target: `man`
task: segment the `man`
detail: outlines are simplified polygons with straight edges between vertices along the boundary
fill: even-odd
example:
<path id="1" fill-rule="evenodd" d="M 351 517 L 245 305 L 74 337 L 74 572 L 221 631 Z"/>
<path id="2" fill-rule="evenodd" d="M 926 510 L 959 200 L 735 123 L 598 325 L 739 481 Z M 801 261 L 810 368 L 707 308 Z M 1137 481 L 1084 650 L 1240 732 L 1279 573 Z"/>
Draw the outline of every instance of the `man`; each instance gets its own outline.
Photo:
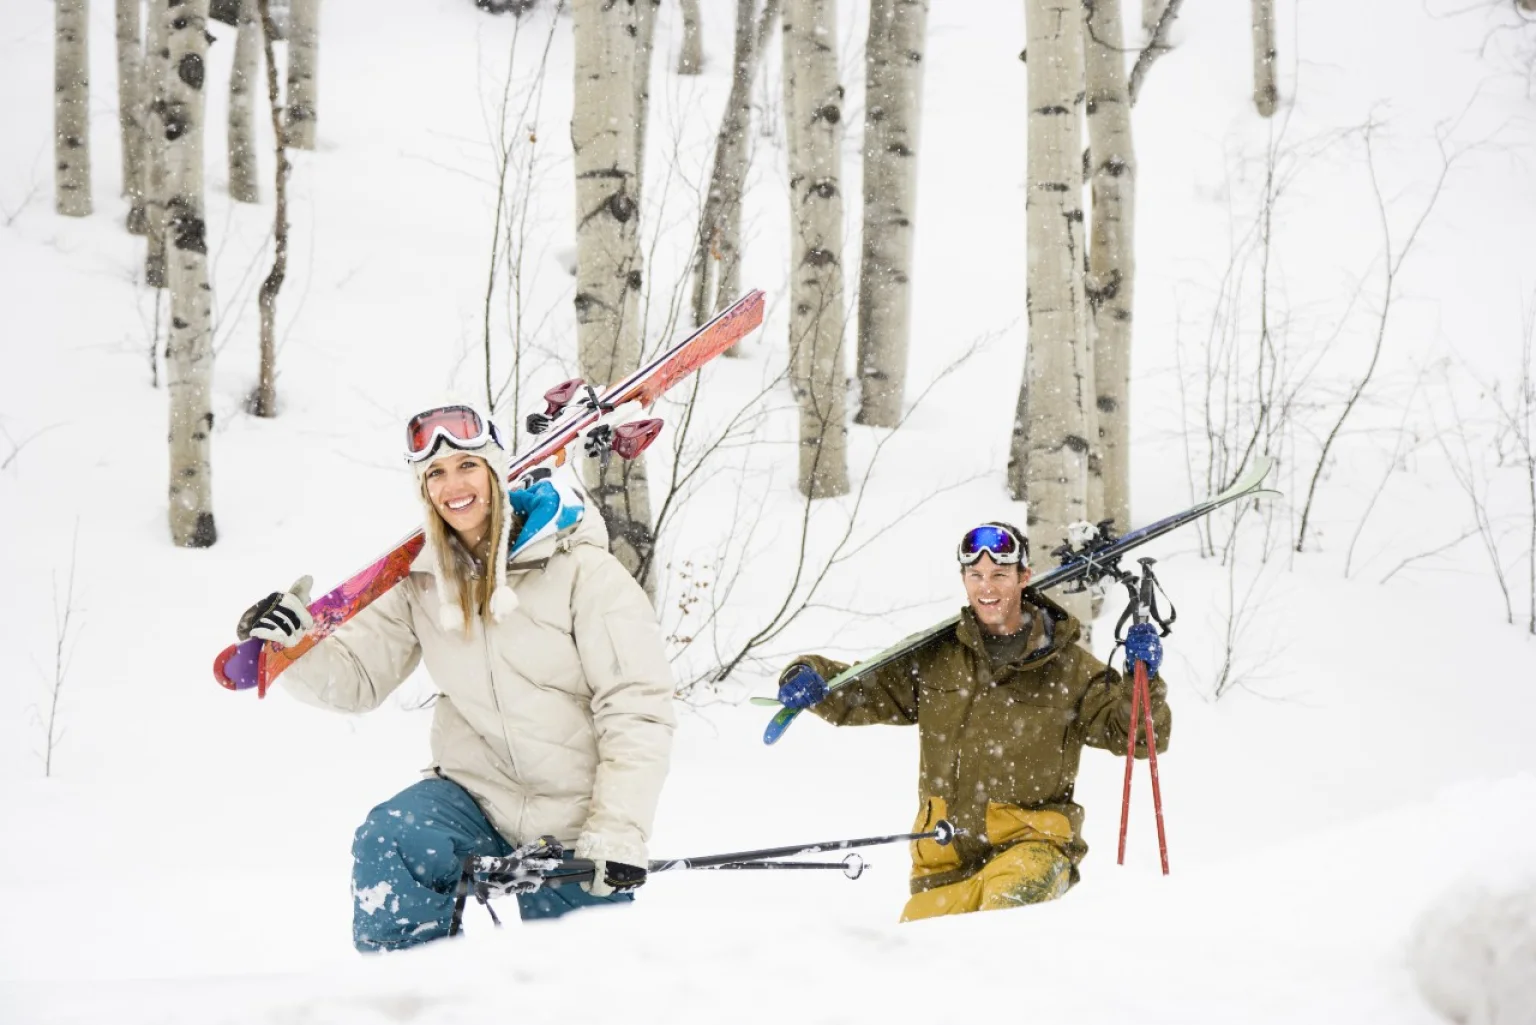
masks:
<path id="1" fill-rule="evenodd" d="M 996 521 L 967 532 L 956 552 L 968 601 L 956 632 L 829 694 L 825 682 L 847 666 L 818 656 L 802 656 L 782 674 L 779 698 L 786 706 L 806 708 L 835 725 L 918 725 L 921 750 L 918 817 L 913 831 L 928 831 L 944 817 L 964 832 L 948 847 L 926 840 L 913 845 L 912 894 L 901 920 L 1018 906 L 1058 898 L 1076 881 L 1086 846 L 1081 837 L 1083 810 L 1072 798 L 1082 747 L 1097 747 L 1124 756 L 1131 731 L 1131 682 L 1077 646 L 1081 624 L 1056 604 L 1029 590 L 1028 545 L 1021 531 Z M 1162 653 L 1154 627 L 1132 627 L 1127 657 L 1147 662 L 1158 751 L 1166 750 L 1171 726 L 1165 683 L 1155 676 Z M 1145 730 L 1138 735 L 1137 756 L 1147 756 Z"/>

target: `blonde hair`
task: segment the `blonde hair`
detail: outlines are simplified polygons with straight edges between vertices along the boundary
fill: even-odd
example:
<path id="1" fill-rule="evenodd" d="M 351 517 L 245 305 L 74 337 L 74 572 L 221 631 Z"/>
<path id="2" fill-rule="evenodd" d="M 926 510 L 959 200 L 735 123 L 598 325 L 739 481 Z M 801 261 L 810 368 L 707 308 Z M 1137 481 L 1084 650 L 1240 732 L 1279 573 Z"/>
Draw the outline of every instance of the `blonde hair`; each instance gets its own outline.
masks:
<path id="1" fill-rule="evenodd" d="M 477 613 L 488 622 L 492 619 L 491 598 L 497 584 L 496 559 L 505 557 L 506 543 L 505 532 L 517 526 L 508 502 L 504 486 L 496 479 L 496 471 L 481 457 L 475 456 L 491 478 L 491 525 L 477 552 L 468 552 L 438 511 L 429 494 L 425 477 L 420 482 L 422 497 L 431 513 L 426 519 L 426 531 L 429 542 L 438 559 L 441 580 L 454 589 L 462 616 L 464 637 L 470 637 L 472 619 Z M 478 578 L 472 575 L 473 564 L 456 553 L 467 553 L 482 565 Z"/>

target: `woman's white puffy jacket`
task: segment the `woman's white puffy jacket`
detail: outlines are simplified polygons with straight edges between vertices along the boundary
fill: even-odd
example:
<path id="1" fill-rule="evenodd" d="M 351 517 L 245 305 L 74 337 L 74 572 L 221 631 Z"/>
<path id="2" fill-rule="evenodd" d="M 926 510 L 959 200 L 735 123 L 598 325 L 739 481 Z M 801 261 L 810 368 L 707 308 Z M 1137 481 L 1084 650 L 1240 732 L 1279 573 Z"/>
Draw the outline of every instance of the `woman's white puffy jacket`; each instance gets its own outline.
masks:
<path id="1" fill-rule="evenodd" d="M 355 713 L 375 708 L 423 661 L 439 691 L 431 737 L 433 769 L 469 791 L 505 839 L 516 845 L 547 834 L 575 847 L 576 856 L 643 866 L 659 794 L 668 766 L 674 722 L 672 678 L 653 610 L 643 590 L 610 553 L 600 516 L 594 511 L 562 534 L 534 540 L 516 554 L 507 574 L 519 606 L 490 626 L 476 618 L 468 636 L 440 628 L 430 545 L 413 564 L 409 577 L 300 659 L 282 678 L 292 695 L 309 703 Z"/>

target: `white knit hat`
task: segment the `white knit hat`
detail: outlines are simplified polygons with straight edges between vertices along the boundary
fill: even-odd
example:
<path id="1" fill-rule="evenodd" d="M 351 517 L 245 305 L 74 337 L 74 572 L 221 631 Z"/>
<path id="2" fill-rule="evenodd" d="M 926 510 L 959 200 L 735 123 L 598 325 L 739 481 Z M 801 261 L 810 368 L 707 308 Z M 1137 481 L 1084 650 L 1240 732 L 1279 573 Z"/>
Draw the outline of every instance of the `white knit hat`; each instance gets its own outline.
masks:
<path id="1" fill-rule="evenodd" d="M 499 441 L 499 435 L 493 435 L 479 447 L 473 449 L 453 444 L 447 439 L 440 439 L 430 457 L 411 463 L 429 526 L 435 520 L 442 524 L 440 515 L 431 504 L 424 477 L 434 461 L 452 449 L 476 456 L 487 463 L 493 478 L 493 486 L 501 490 L 501 501 L 492 501 L 493 515 L 500 510 L 492 527 L 492 542 L 489 549 L 496 581 L 489 604 L 493 619 L 499 621 L 518 607 L 518 599 L 506 579 L 506 569 L 514 539 L 511 529 L 511 511 L 506 495 L 510 457 Z M 462 630 L 465 624 L 456 584 L 457 576 L 450 572 L 450 561 L 459 557 L 452 550 L 437 550 L 433 558 L 433 571 L 439 596 L 438 622 L 443 630 L 449 633 Z M 431 539 L 444 533 L 427 530 L 428 544 L 437 548 Z M 488 424 L 494 423 L 491 417 L 476 408 L 476 413 Z"/>

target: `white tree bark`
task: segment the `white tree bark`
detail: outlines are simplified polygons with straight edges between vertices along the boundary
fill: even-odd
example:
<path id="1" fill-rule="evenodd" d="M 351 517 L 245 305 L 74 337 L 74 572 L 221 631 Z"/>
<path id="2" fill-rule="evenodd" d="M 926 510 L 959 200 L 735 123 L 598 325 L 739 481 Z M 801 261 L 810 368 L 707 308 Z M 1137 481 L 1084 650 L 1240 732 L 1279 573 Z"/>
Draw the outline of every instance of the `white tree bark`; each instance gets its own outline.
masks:
<path id="1" fill-rule="evenodd" d="M 1081 0 L 1026 0 L 1028 109 L 1027 190 L 1026 208 L 1028 345 L 1025 378 L 1019 394 L 1008 469 L 1012 498 L 1027 501 L 1029 531 L 1035 552 L 1047 553 L 1065 539 L 1069 524 L 1087 519 L 1093 368 L 1085 329 L 1081 187 L 1083 73 Z M 1088 612 L 1088 602 L 1076 595 L 1062 603 L 1080 619 Z"/>
<path id="2" fill-rule="evenodd" d="M 732 85 L 716 140 L 714 162 L 697 235 L 692 300 L 693 324 L 700 325 L 736 296 L 739 290 L 740 234 L 740 206 L 750 157 L 751 89 L 761 51 L 756 29 L 756 0 L 736 0 L 736 12 Z M 726 350 L 726 355 L 739 355 L 740 344 Z"/>
<path id="3" fill-rule="evenodd" d="M 700 5 L 699 0 L 680 0 L 683 17 L 684 36 L 676 68 L 677 73 L 681 75 L 696 75 L 701 73 L 704 65 Z"/>
<path id="4" fill-rule="evenodd" d="M 871 0 L 866 55 L 867 74 L 863 158 L 863 237 L 858 310 L 858 372 L 862 391 L 857 423 L 894 428 L 902 416 L 910 326 L 911 264 L 916 203 L 916 174 L 928 0 Z"/>
<path id="5" fill-rule="evenodd" d="M 1130 528 L 1129 451 L 1130 365 L 1134 289 L 1134 211 L 1136 167 L 1123 49 L 1123 31 L 1118 0 L 1083 0 L 1087 35 L 1085 42 L 1086 110 L 1091 161 L 1092 219 L 1085 293 L 1091 317 L 1099 452 L 1102 475 L 1103 506 L 1089 511 L 1092 518 L 1112 517 L 1118 530 Z"/>
<path id="6" fill-rule="evenodd" d="M 316 148 L 318 41 L 320 0 L 292 0 L 290 7 L 290 24 L 288 34 L 287 103 L 287 118 L 288 144 L 295 148 L 312 151 Z"/>
<path id="7" fill-rule="evenodd" d="M 576 181 L 577 279 L 575 301 L 579 364 L 583 378 L 600 387 L 613 383 L 638 366 L 642 349 L 637 301 L 644 282 L 638 241 L 636 90 L 638 35 L 636 5 L 608 0 L 575 0 L 572 7 L 575 60 L 575 88 L 571 131 Z M 654 541 L 644 457 L 631 461 L 614 458 L 604 467 L 591 460 L 584 461 L 589 489 L 602 511 L 609 531 L 612 551 L 632 573 L 649 564 Z"/>
<path id="8" fill-rule="evenodd" d="M 258 168 L 255 140 L 253 107 L 261 64 L 262 28 L 256 17 L 256 0 L 240 0 L 236 43 L 229 85 L 228 128 L 228 157 L 229 189 L 231 197 L 238 202 L 259 203 L 260 193 L 257 180 Z"/>
<path id="9" fill-rule="evenodd" d="M 276 338 L 276 301 L 286 275 L 288 245 L 287 182 L 292 168 L 287 156 L 286 135 L 274 50 L 277 31 L 272 17 L 270 0 L 243 0 L 248 4 L 254 4 L 258 11 L 270 123 L 273 131 L 275 155 L 274 198 L 273 263 L 258 292 L 260 350 L 257 385 L 250 397 L 248 409 L 255 416 L 269 418 L 278 415 L 275 382 Z"/>
<path id="10" fill-rule="evenodd" d="M 142 68 L 145 139 L 145 183 L 142 201 L 144 235 L 146 239 L 145 278 L 150 287 L 161 288 L 167 287 L 166 256 L 166 124 L 164 116 L 169 76 L 169 53 L 166 23 L 168 0 L 148 0 L 145 27 L 145 57 Z M 130 227 L 134 215 L 130 210 Z"/>
<path id="11" fill-rule="evenodd" d="M 632 193 L 637 205 L 640 201 L 645 175 L 645 159 L 648 128 L 649 95 L 656 17 L 662 0 L 624 0 L 632 3 L 634 8 L 634 66 L 632 78 L 634 89 L 634 106 L 633 117 L 635 178 Z"/>
<path id="12" fill-rule="evenodd" d="M 849 490 L 846 450 L 846 374 L 843 351 L 845 316 L 843 289 L 843 211 L 840 150 L 843 93 L 837 79 L 836 0 L 787 0 L 784 12 L 784 102 L 789 148 L 792 248 L 790 338 L 790 358 L 800 377 L 799 488 L 810 499 L 845 495 Z"/>
<path id="13" fill-rule="evenodd" d="M 182 0 L 163 9 L 171 70 L 164 113 L 168 204 L 168 272 L 171 295 L 171 325 L 167 353 L 170 408 L 170 458 L 169 519 L 173 542 L 184 547 L 210 547 L 217 539 L 211 492 L 210 440 L 212 429 L 211 389 L 213 362 L 211 310 L 203 197 L 203 163 L 208 0 Z"/>
<path id="14" fill-rule="evenodd" d="M 1251 9 L 1252 15 L 1254 88 L 1253 95 L 1256 108 L 1260 115 L 1267 118 L 1273 115 L 1277 107 L 1279 94 L 1276 73 L 1276 61 L 1274 11 L 1273 0 L 1252 0 Z"/>
<path id="15" fill-rule="evenodd" d="M 1163 9 L 1167 6 L 1167 0 L 1141 0 L 1141 37 L 1143 45 L 1150 41 L 1156 28 Z"/>
<path id="16" fill-rule="evenodd" d="M 55 0 L 56 26 L 55 49 L 55 168 L 56 212 L 64 216 L 85 217 L 92 212 L 89 136 L 88 16 L 86 0 Z"/>
<path id="17" fill-rule="evenodd" d="M 144 138 L 142 88 L 141 0 L 116 0 L 115 13 L 121 151 L 122 195 L 130 200 L 130 209 L 141 204 L 144 172 Z M 134 227 L 130 213 L 130 231 Z"/>

